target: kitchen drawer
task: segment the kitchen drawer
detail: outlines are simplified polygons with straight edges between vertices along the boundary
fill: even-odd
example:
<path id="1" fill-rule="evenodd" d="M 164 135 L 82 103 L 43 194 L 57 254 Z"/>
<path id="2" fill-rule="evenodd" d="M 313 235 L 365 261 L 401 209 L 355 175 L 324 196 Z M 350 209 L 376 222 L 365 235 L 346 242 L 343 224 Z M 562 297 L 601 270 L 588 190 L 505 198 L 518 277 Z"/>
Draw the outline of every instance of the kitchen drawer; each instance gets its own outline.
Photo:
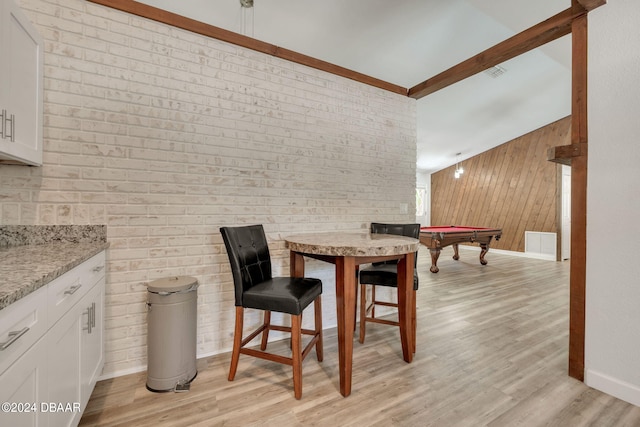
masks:
<path id="1" fill-rule="evenodd" d="M 49 302 L 48 315 L 48 321 L 51 326 L 56 322 L 89 292 L 92 287 L 105 275 L 105 253 L 101 252 L 56 279 L 48 284 L 48 298 Z"/>
<path id="2" fill-rule="evenodd" d="M 89 259 L 77 267 L 83 284 L 87 284 L 89 288 L 93 287 L 97 282 L 105 276 L 106 262 L 105 252 L 103 251 Z"/>
<path id="3" fill-rule="evenodd" d="M 48 330 L 47 311 L 47 288 L 41 288 L 28 295 L 12 304 L 0 311 L 0 348 L 5 347 L 0 352 L 0 374 L 2 373 L 37 341 Z"/>

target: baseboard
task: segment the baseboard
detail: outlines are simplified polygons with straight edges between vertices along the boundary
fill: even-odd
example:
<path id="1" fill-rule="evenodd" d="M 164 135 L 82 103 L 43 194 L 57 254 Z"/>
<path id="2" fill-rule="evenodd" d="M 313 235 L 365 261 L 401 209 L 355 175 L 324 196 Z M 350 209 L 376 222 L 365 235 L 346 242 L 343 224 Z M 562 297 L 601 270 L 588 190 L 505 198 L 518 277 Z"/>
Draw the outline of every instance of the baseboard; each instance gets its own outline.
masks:
<path id="1" fill-rule="evenodd" d="M 110 379 L 123 376 L 137 373 L 146 371 L 147 367 L 145 364 L 145 366 L 141 366 L 130 368 L 125 370 L 121 370 L 100 375 L 96 381 L 101 381 Z"/>
<path id="2" fill-rule="evenodd" d="M 489 248 L 487 255 L 488 257 L 492 253 L 507 255 L 511 256 L 522 257 L 526 258 L 547 260 L 552 261 L 556 261 L 555 257 L 548 255 L 538 253 L 513 251 L 497 249 Z M 459 245 L 459 249 L 470 250 L 480 252 L 481 248 L 479 246 Z"/>
<path id="3" fill-rule="evenodd" d="M 100 375 L 97 380 L 98 381 L 106 380 L 127 375 L 136 374 L 141 372 L 145 372 L 147 369 L 146 363 L 146 365 L 129 368 L 130 369 L 121 370 Z M 218 355 L 224 353 L 231 353 L 231 349 L 220 350 L 222 351 L 212 352 L 208 352 L 196 355 L 196 359 L 202 359 Z M 271 340 L 268 342 L 272 342 Z"/>
<path id="4" fill-rule="evenodd" d="M 585 369 L 585 384 L 593 388 L 620 399 L 637 406 L 640 406 L 640 387 L 609 376 L 593 370 Z"/>
<path id="5" fill-rule="evenodd" d="M 539 259 L 543 260 L 556 261 L 556 256 L 554 255 L 545 254 L 533 252 L 526 252 L 525 251 L 524 256 L 528 258 Z"/>

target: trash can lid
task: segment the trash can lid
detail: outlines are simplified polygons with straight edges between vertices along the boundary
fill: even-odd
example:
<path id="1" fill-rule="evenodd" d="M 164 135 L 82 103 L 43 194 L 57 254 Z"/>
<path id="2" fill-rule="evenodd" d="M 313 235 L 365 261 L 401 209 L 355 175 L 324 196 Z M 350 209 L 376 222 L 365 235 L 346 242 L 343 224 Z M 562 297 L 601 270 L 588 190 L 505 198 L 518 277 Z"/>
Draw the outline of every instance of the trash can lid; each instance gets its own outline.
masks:
<path id="1" fill-rule="evenodd" d="M 155 280 L 147 284 L 149 292 L 157 293 L 176 292 L 183 291 L 187 290 L 197 283 L 197 279 L 193 277 L 189 276 L 175 276 Z"/>

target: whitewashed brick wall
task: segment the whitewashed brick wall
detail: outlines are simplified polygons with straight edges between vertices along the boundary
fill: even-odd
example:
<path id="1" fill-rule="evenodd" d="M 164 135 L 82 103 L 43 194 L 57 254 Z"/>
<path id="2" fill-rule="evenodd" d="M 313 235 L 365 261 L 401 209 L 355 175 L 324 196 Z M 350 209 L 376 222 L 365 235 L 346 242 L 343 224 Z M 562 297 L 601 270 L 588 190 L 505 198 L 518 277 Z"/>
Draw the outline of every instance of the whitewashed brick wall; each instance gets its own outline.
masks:
<path id="1" fill-rule="evenodd" d="M 105 378 L 146 369 L 146 283 L 156 278 L 187 274 L 198 278 L 198 356 L 230 351 L 234 318 L 232 282 L 219 226 L 264 223 L 269 239 L 276 273 L 288 273 L 288 255 L 281 237 L 287 233 L 316 230 L 364 230 L 371 221 L 413 222 L 415 218 L 416 109 L 414 100 L 319 71 L 80 0 L 21 0 L 21 5 L 45 39 L 45 90 L 44 167 L 0 166 L 0 224 L 107 224 L 109 241 L 106 310 L 106 357 Z M 309 261 L 306 273 L 324 279 L 324 327 L 335 326 L 334 276 L 331 265 Z M 409 213 L 401 213 L 400 204 L 407 203 Z M 255 313 L 247 328 L 258 320 Z"/>

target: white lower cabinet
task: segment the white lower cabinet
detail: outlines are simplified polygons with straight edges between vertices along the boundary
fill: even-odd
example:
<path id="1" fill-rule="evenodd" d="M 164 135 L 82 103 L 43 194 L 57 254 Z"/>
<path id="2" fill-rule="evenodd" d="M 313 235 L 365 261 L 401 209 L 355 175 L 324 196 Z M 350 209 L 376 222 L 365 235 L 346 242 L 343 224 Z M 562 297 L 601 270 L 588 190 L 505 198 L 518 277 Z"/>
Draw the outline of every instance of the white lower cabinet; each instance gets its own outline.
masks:
<path id="1" fill-rule="evenodd" d="M 100 284 L 96 285 L 80 304 L 83 309 L 81 316 L 81 320 L 82 330 L 80 344 L 80 383 L 81 409 L 84 410 L 95 386 L 98 377 L 101 373 L 104 366 L 104 297 L 105 288 L 103 277 Z"/>
<path id="2" fill-rule="evenodd" d="M 41 411 L 41 402 L 47 401 L 47 356 L 45 339 L 42 338 L 22 355 L 12 366 L 0 375 L 0 402 L 3 406 L 0 415 L 0 426 L 27 426 L 47 426 L 47 413 Z"/>
<path id="3" fill-rule="evenodd" d="M 55 405 L 72 405 L 71 410 L 67 411 L 58 411 L 54 405 L 54 411 L 49 411 L 49 426 L 72 426 L 78 424 L 80 417 L 80 363 L 81 319 L 77 314 L 77 310 L 73 310 L 64 316 L 47 334 L 49 358 L 48 375 L 48 403 Z M 73 404 L 77 405 L 77 412 L 73 411 Z"/>
<path id="4" fill-rule="evenodd" d="M 0 376 L 0 403 L 5 402 L 15 406 L 15 412 L 0 411 L 0 426 L 47 426 L 51 427 L 74 426 L 78 424 L 104 364 L 103 321 L 105 276 L 105 255 L 103 251 L 27 297 L 25 302 L 42 300 L 41 292 L 45 292 L 47 299 L 48 328 L 39 340 L 20 355 L 12 354 L 14 360 Z M 22 320 L 25 316 L 15 314 L 24 312 L 22 305 L 11 305 L 0 313 L 0 323 L 10 314 L 14 318 Z M 20 340 L 29 343 L 27 332 L 14 342 L 16 349 Z M 29 313 L 28 319 L 43 318 L 41 311 L 38 316 Z M 7 334 L 5 342 L 12 338 Z M 18 328 L 23 324 L 15 322 Z M 0 363 L 3 356 L 0 350 Z"/>

